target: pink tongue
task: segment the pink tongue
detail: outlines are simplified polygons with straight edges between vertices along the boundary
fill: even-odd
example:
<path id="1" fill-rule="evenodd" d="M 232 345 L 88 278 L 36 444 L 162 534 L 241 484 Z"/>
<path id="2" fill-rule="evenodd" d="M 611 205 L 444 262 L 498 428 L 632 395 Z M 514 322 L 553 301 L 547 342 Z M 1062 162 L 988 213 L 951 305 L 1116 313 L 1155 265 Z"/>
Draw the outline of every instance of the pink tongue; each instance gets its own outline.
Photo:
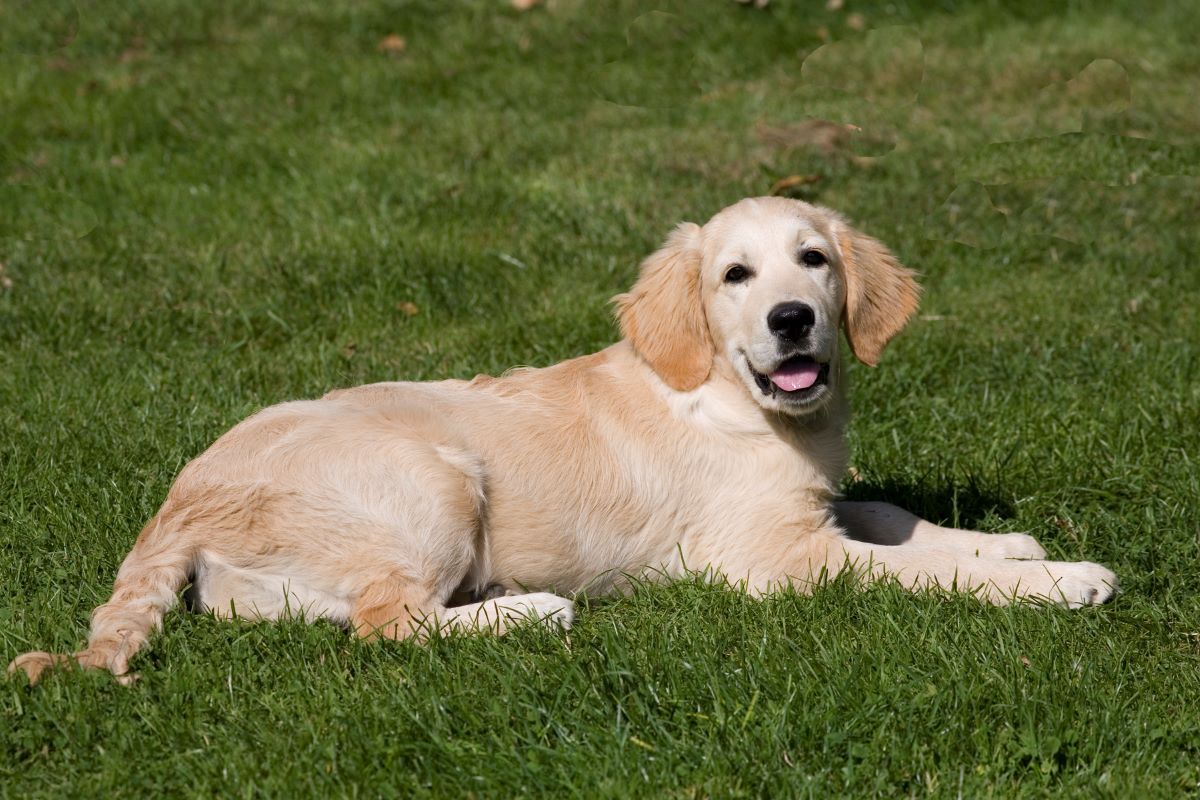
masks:
<path id="1" fill-rule="evenodd" d="M 809 388 L 817 381 L 820 371 L 820 364 L 810 359 L 785 362 L 780 369 L 769 376 L 771 381 L 780 389 L 787 392 L 791 392 Z"/>

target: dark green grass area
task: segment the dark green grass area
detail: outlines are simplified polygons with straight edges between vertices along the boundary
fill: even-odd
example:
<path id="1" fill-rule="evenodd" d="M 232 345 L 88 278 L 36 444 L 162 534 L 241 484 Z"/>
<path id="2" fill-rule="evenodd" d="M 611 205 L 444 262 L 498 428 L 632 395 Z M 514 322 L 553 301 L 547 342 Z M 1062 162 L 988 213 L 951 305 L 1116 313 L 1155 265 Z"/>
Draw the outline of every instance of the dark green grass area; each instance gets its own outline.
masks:
<path id="1" fill-rule="evenodd" d="M 889 499 L 939 522 L 1036 535 L 1056 557 L 1101 561 L 1119 573 L 1125 591 L 1109 606 L 1084 611 L 985 607 L 968 598 L 835 583 L 815 594 L 758 601 L 700 582 L 638 588 L 629 598 L 583 603 L 569 636 L 524 629 L 502 639 L 449 638 L 426 646 L 360 643 L 332 625 L 222 623 L 176 610 L 135 667 L 144 677 L 130 689 L 104 675 L 58 674 L 36 688 L 0 680 L 0 794 L 7 796 L 1052 796 L 1175 797 L 1200 791 L 1200 113 L 1200 14 L 1187 3 L 846 2 L 844 10 L 777 0 L 762 12 L 729 3 L 554 2 L 521 14 L 504 2 L 4 2 L 0 11 L 0 663 L 27 649 L 74 650 L 135 536 L 183 464 L 239 419 L 265 405 L 371 380 L 457 377 L 552 362 L 603 347 L 616 336 L 606 299 L 630 284 L 638 263 L 680 219 L 698 220 L 789 175 L 805 176 L 799 196 L 840 209 L 923 274 L 923 311 L 874 371 L 854 366 L 854 498 Z M 862 132 L 814 143 L 811 118 L 857 123 Z"/>

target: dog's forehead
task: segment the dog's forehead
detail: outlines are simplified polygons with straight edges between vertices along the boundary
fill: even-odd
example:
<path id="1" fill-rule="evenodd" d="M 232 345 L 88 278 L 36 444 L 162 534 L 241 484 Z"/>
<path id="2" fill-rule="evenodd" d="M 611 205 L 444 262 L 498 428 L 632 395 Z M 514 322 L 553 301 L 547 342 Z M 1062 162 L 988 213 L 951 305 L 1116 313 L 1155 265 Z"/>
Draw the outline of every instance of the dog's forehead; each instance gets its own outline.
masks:
<path id="1" fill-rule="evenodd" d="M 799 201 L 773 197 L 746 199 L 719 212 L 703 227 L 705 246 L 709 256 L 715 258 L 734 250 L 745 252 L 747 257 L 760 252 L 792 248 L 802 242 L 826 244 L 830 238 L 831 219 L 823 209 Z"/>

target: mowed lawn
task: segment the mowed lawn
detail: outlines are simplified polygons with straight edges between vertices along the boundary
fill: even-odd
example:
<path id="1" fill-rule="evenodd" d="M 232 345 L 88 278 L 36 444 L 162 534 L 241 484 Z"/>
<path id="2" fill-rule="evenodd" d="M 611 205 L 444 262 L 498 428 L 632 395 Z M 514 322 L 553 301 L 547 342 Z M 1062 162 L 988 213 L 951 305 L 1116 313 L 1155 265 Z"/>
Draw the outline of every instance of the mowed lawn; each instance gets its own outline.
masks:
<path id="1" fill-rule="evenodd" d="M 1101 609 L 988 608 L 967 597 L 833 583 L 814 594 L 757 601 L 699 580 L 583 603 L 569 636 L 526 628 L 502 639 L 452 637 L 426 645 L 361 643 L 333 625 L 223 623 L 176 609 L 134 667 L 143 678 L 127 689 L 104 674 L 59 673 L 37 687 L 0 679 L 0 796 L 352 796 L 533 797 L 933 796 L 1176 797 L 1200 790 L 1200 21 L 1192 4 L 907 2 L 773 3 L 763 11 L 727 2 L 611 3 L 553 0 L 522 14 L 503 2 L 152 1 L 0 4 L 0 664 L 28 649 L 76 650 L 124 555 L 181 467 L 231 425 L 263 406 L 367 381 L 458 377 L 553 362 L 603 347 L 617 336 L 608 303 L 678 220 L 697 220 L 792 175 L 793 194 L 841 210 L 923 274 L 923 310 L 874 370 L 853 365 L 853 498 L 889 499 L 939 522 L 1036 535 L 1057 558 L 1100 561 L 1119 573 L 1124 592 Z M 857 124 L 854 133 L 809 119 Z"/>

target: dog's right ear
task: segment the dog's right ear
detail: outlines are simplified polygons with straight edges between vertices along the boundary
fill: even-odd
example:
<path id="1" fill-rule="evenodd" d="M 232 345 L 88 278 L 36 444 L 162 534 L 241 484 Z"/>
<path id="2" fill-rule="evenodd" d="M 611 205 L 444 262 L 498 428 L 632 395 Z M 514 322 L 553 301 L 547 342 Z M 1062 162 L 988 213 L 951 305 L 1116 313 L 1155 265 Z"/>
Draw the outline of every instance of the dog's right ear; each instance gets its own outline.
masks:
<path id="1" fill-rule="evenodd" d="M 689 391 L 698 387 L 707 379 L 712 367 L 713 345 L 703 308 L 700 286 L 700 227 L 693 223 L 682 223 L 674 230 L 663 247 L 642 263 L 638 281 L 629 292 L 615 297 L 616 312 L 622 333 L 632 344 L 635 350 L 669 386 L 680 391 Z"/>

